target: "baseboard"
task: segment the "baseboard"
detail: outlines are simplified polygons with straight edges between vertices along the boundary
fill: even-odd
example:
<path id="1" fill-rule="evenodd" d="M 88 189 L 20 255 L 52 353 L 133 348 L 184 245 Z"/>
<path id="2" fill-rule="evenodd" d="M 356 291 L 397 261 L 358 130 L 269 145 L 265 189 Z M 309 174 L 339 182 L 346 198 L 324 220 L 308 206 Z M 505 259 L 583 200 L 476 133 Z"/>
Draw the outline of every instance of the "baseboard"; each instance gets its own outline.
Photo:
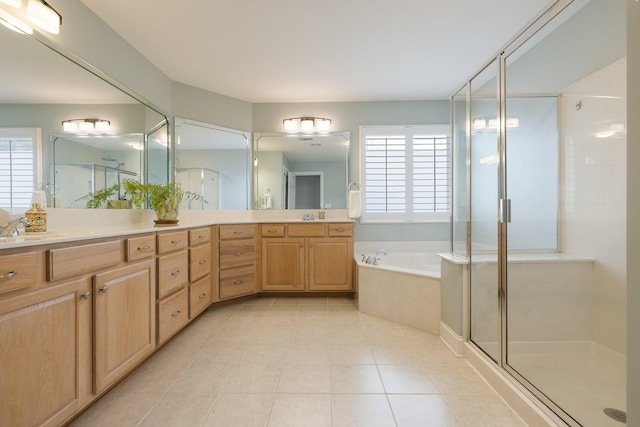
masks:
<path id="1" fill-rule="evenodd" d="M 450 327 L 443 322 L 440 322 L 440 337 L 441 339 L 457 357 L 462 357 L 464 353 L 464 342 L 462 337 L 457 335 Z"/>

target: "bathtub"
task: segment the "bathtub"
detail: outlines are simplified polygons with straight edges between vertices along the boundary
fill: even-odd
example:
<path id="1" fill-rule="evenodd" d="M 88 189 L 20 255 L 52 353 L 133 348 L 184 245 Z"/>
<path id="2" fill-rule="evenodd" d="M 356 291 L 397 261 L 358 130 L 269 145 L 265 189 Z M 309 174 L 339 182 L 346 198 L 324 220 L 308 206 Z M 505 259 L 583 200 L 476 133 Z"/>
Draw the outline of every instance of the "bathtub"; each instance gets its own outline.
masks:
<path id="1" fill-rule="evenodd" d="M 449 251 L 449 242 L 358 242 L 355 246 L 356 270 L 356 290 L 359 311 L 430 333 L 438 335 L 440 331 L 441 312 L 440 281 L 440 260 L 437 253 Z M 377 266 L 362 262 L 363 253 L 365 258 L 371 255 L 379 259 Z M 377 250 L 386 250 L 386 255 L 380 252 L 376 255 Z"/>

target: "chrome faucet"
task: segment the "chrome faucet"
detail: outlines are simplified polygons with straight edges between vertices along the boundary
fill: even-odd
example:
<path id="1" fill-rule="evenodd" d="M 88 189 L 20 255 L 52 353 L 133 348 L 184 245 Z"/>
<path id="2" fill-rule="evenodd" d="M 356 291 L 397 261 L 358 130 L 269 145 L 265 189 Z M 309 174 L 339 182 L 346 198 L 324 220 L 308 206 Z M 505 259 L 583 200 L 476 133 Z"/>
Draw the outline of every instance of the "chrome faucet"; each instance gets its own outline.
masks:
<path id="1" fill-rule="evenodd" d="M 388 251 L 384 249 L 380 249 L 376 251 L 376 257 L 381 254 L 383 255 L 387 255 L 388 253 Z"/>
<path id="2" fill-rule="evenodd" d="M 0 237 L 11 237 L 9 236 L 16 237 L 19 233 L 17 228 L 19 224 L 23 224 L 25 226 L 31 226 L 32 223 L 31 220 L 24 217 L 19 218 L 9 222 L 5 227 L 0 226 Z"/>

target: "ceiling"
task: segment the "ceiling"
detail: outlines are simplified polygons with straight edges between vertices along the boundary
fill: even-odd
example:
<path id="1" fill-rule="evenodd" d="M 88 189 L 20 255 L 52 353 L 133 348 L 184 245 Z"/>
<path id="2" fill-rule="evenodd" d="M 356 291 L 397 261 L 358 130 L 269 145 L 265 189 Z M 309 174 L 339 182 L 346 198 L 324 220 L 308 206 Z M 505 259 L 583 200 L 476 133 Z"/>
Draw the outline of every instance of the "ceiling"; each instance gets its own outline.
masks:
<path id="1" fill-rule="evenodd" d="M 549 0 L 340 0 L 325 0 L 321 2 L 293 0 L 80 0 L 172 80 L 253 103 L 422 100 L 445 99 L 493 55 L 533 17 L 548 4 Z"/>

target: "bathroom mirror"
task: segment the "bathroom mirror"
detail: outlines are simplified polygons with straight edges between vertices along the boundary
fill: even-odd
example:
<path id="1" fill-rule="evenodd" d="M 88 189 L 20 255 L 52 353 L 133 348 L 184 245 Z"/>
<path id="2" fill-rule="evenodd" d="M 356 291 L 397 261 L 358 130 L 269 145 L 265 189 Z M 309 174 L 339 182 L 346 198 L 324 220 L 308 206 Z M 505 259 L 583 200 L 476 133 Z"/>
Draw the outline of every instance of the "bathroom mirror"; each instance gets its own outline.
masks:
<path id="1" fill-rule="evenodd" d="M 83 196 L 122 182 L 127 179 L 142 180 L 143 172 L 144 133 L 136 134 L 91 135 L 73 134 L 52 134 L 50 139 L 53 149 L 53 183 L 55 190 L 54 202 L 49 204 L 54 207 L 83 207 L 87 204 L 85 200 L 80 200 Z M 120 194 L 117 199 L 121 199 L 124 195 Z"/>
<path id="2" fill-rule="evenodd" d="M 200 209 L 245 210 L 249 208 L 250 199 L 249 194 L 251 169 L 249 165 L 251 160 L 250 132 L 218 126 L 189 119 L 175 118 L 176 151 L 175 172 L 175 180 L 184 189 L 200 194 L 207 203 L 199 201 L 187 201 L 183 203 L 182 209 Z"/>
<path id="3" fill-rule="evenodd" d="M 76 190 L 62 191 L 60 195 L 55 195 L 55 185 L 60 186 L 60 181 L 55 177 L 53 140 L 59 141 L 55 162 L 57 166 L 67 163 L 81 162 L 101 164 L 105 163 L 100 157 L 112 157 L 128 169 L 132 160 L 124 160 L 127 156 L 111 154 L 110 144 L 123 135 L 137 135 L 134 140 L 143 142 L 142 158 L 138 149 L 136 155 L 144 161 L 137 160 L 133 171 L 146 179 L 165 182 L 169 177 L 168 125 L 165 116 L 102 78 L 98 70 L 85 68 L 74 62 L 78 58 L 71 58 L 49 46 L 40 41 L 36 35 L 31 36 L 0 26 L 0 56 L 2 60 L 0 73 L 0 156 L 10 157 L 12 148 L 10 142 L 26 130 L 31 130 L 34 136 L 22 146 L 30 146 L 29 182 L 19 190 L 22 195 L 9 191 L 10 186 L 0 186 L 7 190 L 0 195 L 0 206 L 20 209 L 28 206 L 31 192 L 35 186 L 47 190 L 49 206 L 54 206 L 61 201 L 64 207 L 69 207 Z M 102 119 L 110 121 L 110 129 L 90 138 L 82 138 L 76 134 L 67 134 L 62 127 L 62 121 L 82 118 Z M 74 155 L 81 153 L 62 149 L 63 145 L 80 144 L 80 139 L 87 149 L 87 141 L 92 138 L 96 141 L 92 149 L 104 152 L 97 157 L 82 159 Z M 0 179 L 8 183 L 12 176 L 18 173 L 19 165 L 9 165 Z M 70 170 L 66 170 L 67 180 L 86 181 L 85 170 L 78 168 L 77 178 Z M 154 160 L 149 160 L 148 155 L 154 146 Z M 106 161 L 106 167 L 118 166 L 112 161 Z M 98 140 L 106 144 L 109 148 L 98 147 Z M 82 203 L 75 203 L 72 207 L 84 207 Z"/>
<path id="4" fill-rule="evenodd" d="M 317 133 L 311 134 L 267 133 L 258 132 L 254 134 L 254 153 L 253 157 L 254 181 L 253 208 L 258 209 L 326 209 L 346 209 L 347 203 L 348 170 L 350 147 L 350 132 Z"/>

